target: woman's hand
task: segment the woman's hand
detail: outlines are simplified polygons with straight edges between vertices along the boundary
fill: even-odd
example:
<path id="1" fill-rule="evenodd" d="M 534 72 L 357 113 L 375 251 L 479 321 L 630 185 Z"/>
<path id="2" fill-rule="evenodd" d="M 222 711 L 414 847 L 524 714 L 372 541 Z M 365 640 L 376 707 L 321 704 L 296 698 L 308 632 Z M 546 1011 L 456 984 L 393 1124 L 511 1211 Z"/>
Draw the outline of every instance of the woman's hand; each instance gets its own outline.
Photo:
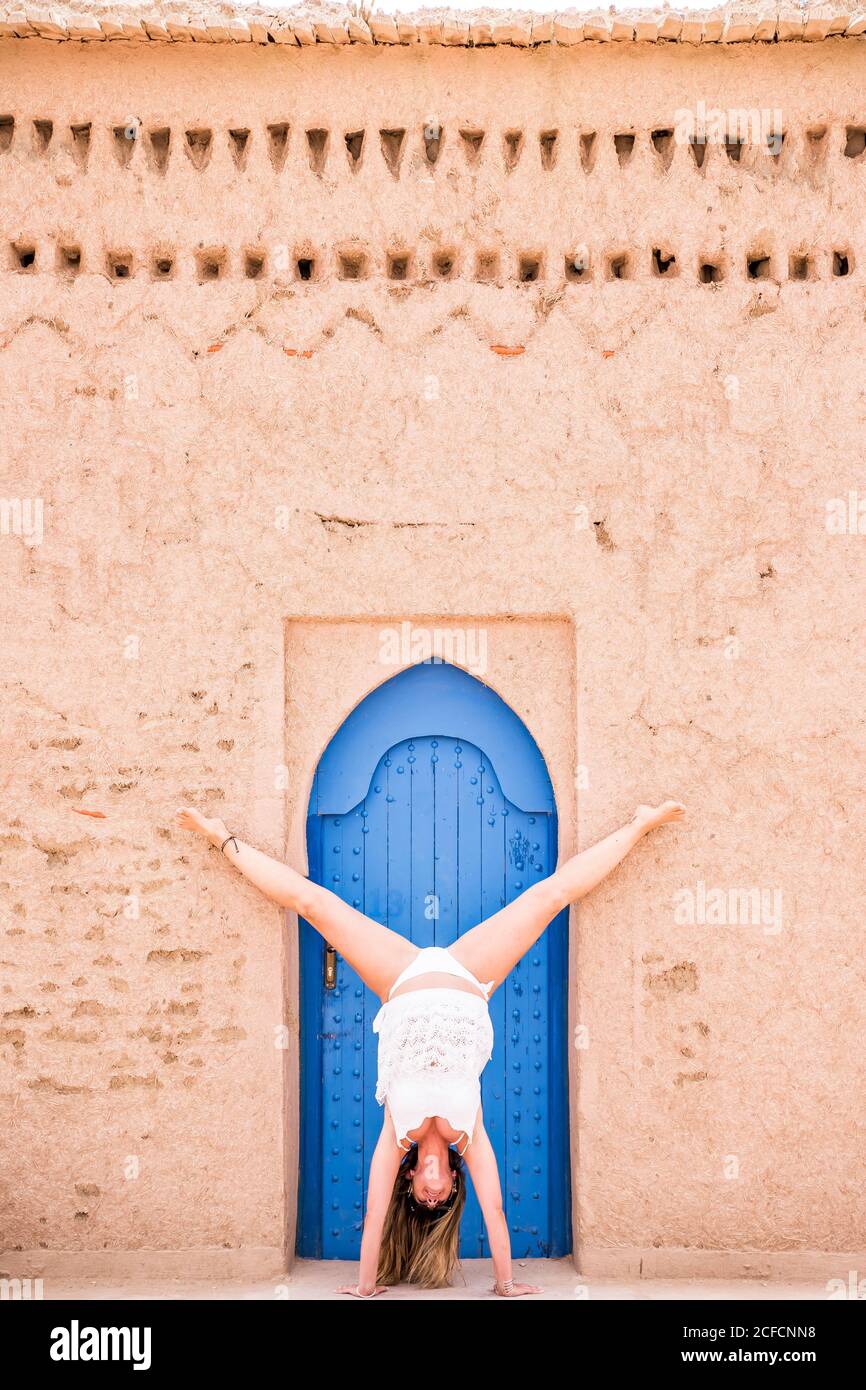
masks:
<path id="1" fill-rule="evenodd" d="M 508 1286 L 494 1285 L 493 1292 L 499 1296 L 504 1297 L 518 1297 L 526 1295 L 538 1294 L 543 1291 L 541 1287 L 522 1283 L 512 1283 Z"/>
<path id="2" fill-rule="evenodd" d="M 337 1293 L 350 1295 L 359 1298 L 372 1298 L 387 1292 L 388 1286 L 377 1286 L 368 1293 L 361 1292 L 360 1285 L 348 1286 L 342 1286 L 336 1290 Z"/>

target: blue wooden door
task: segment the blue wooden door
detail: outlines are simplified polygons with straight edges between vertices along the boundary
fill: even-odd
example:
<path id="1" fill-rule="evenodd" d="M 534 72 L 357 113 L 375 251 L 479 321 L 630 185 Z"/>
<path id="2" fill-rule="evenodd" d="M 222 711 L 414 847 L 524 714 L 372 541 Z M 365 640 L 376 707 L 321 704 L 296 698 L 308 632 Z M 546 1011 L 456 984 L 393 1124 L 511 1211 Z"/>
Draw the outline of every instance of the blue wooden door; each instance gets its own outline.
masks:
<path id="1" fill-rule="evenodd" d="M 555 808 L 543 758 L 524 726 L 492 691 L 455 667 L 429 662 L 398 675 L 356 708 L 324 755 L 314 782 L 308 825 L 310 875 L 365 913 L 421 946 L 448 945 L 553 869 L 556 851 Z M 485 1124 L 496 1152 L 515 1257 L 562 1254 L 569 1248 L 565 1026 L 566 920 L 562 914 L 491 999 L 495 1052 L 481 1079 Z M 370 1026 L 380 1003 L 345 961 L 338 957 L 334 988 L 325 988 L 324 944 L 308 924 L 302 923 L 301 1181 L 299 1195 L 299 1253 L 324 1258 L 357 1258 L 371 1155 L 381 1127 L 382 1110 L 375 1101 L 377 1039 Z M 490 1254 L 472 1184 L 461 1229 L 461 1254 L 472 1257 Z"/>

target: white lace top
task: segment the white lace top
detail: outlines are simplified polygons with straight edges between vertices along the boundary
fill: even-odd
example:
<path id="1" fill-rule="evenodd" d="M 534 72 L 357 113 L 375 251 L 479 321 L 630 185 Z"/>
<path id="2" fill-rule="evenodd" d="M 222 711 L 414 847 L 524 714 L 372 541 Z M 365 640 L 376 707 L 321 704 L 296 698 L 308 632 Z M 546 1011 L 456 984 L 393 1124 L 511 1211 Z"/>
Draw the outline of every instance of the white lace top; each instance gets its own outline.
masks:
<path id="1" fill-rule="evenodd" d="M 493 1030 L 485 997 L 445 987 L 417 989 L 388 1000 L 380 1009 L 372 1025 L 379 1037 L 376 1100 L 381 1104 L 388 1102 L 399 1146 L 408 1147 L 407 1135 L 431 1115 L 441 1117 L 471 1140 L 481 1102 L 480 1074 L 493 1052 Z"/>

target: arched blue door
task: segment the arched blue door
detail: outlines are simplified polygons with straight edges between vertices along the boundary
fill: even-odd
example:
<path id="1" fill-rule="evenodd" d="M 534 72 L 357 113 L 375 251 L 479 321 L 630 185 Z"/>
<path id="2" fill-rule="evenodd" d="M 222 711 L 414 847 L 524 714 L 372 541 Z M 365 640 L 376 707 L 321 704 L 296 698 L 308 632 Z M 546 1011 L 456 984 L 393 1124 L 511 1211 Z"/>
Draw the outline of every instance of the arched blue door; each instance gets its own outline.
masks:
<path id="1" fill-rule="evenodd" d="M 556 815 L 552 788 L 541 753 L 525 726 L 491 689 L 456 667 L 434 661 L 409 668 L 370 694 L 350 715 L 324 752 L 313 785 L 308 821 L 309 875 L 370 916 L 420 945 L 448 945 L 556 866 Z M 567 913 L 562 913 L 490 1001 L 496 1048 L 481 1080 L 485 1124 L 497 1156 L 514 1256 L 561 1255 L 570 1250 L 566 1029 Z M 357 1258 L 370 1161 L 383 1118 L 375 1099 L 377 1038 L 370 1027 L 380 1004 L 346 962 L 338 957 L 333 986 L 328 988 L 324 942 L 307 923 L 301 922 L 301 1166 L 299 1196 L 298 1253 L 317 1258 Z M 489 1255 L 478 1203 L 471 1191 L 462 1224 L 461 1254 L 468 1257 Z"/>

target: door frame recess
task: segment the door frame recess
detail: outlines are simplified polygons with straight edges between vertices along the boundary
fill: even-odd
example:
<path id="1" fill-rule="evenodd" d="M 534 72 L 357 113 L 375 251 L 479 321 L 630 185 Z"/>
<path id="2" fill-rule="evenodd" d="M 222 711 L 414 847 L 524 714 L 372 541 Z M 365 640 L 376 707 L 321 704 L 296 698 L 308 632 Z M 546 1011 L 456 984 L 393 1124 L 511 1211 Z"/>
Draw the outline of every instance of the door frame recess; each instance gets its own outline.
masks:
<path id="1" fill-rule="evenodd" d="M 364 799 L 380 756 L 401 740 L 422 734 L 409 700 L 402 709 L 403 682 L 417 666 L 408 666 L 369 692 L 348 715 L 318 756 L 306 820 L 309 878 L 322 883 L 322 819 L 325 814 L 345 814 Z M 323 1166 L 321 1009 L 308 1007 L 304 983 L 307 978 L 323 979 L 325 945 L 319 934 L 299 917 L 299 1124 L 296 1253 L 301 1258 L 322 1259 L 322 1170 Z M 551 1254 L 562 1256 L 572 1251 L 571 1190 L 571 1148 L 568 1100 L 568 909 L 551 922 L 548 993 L 550 1037 L 562 1039 L 559 1049 L 552 1049 L 548 1133 L 560 1136 L 561 1154 L 551 1159 Z M 474 680 L 481 696 L 503 708 L 530 735 L 545 775 L 546 791 L 533 766 L 509 766 L 504 738 L 490 736 L 481 719 L 453 730 L 447 727 L 450 712 L 437 704 L 437 717 L 444 725 L 437 735 L 459 737 L 482 748 L 496 769 L 503 793 L 514 804 L 549 816 L 550 864 L 555 867 L 558 835 L 557 809 L 552 784 L 542 752 L 524 721 L 492 687 L 458 667 L 449 667 Z M 334 762 L 351 768 L 349 775 L 329 779 L 326 810 L 318 807 L 319 771 L 327 753 L 336 749 L 342 756 Z M 364 726 L 373 751 L 361 758 L 351 739 L 351 721 L 360 707 L 371 708 L 370 727 Z"/>

